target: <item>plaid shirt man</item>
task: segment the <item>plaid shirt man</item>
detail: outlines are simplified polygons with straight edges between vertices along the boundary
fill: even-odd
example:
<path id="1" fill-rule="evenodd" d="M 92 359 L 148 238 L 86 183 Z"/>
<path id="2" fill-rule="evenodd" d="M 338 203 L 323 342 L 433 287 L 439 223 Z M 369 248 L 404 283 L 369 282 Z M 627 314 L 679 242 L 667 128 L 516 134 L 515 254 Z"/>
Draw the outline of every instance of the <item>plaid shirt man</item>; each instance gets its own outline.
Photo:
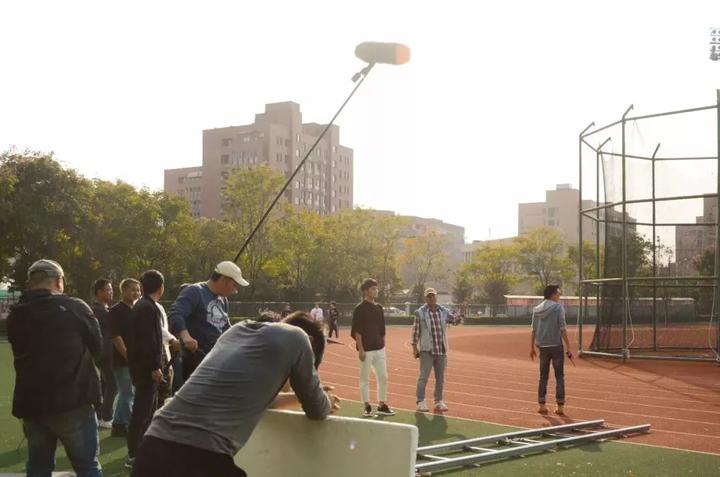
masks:
<path id="1" fill-rule="evenodd" d="M 444 345 L 443 334 L 444 333 L 441 320 L 442 320 L 439 307 L 434 312 L 429 310 L 428 309 L 430 334 L 432 341 L 432 354 L 437 355 L 445 355 L 447 352 Z M 419 321 L 416 319 L 413 329 L 413 343 L 419 343 L 421 330 Z M 460 319 L 450 315 L 449 323 L 455 324 Z"/>

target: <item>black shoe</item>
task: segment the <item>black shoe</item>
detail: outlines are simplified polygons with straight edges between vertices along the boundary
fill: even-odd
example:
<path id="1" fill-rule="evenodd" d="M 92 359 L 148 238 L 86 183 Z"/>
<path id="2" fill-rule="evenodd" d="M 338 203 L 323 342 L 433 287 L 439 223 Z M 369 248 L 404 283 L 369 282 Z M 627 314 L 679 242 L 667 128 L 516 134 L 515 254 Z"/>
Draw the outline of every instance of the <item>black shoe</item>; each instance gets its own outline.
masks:
<path id="1" fill-rule="evenodd" d="M 113 426 L 111 432 L 110 436 L 113 437 L 126 437 L 127 435 L 127 427 L 125 426 L 119 425 L 117 426 Z"/>
<path id="2" fill-rule="evenodd" d="M 391 409 L 389 407 L 387 404 L 383 403 L 384 404 L 379 405 L 377 409 L 377 414 L 385 416 L 394 416 L 395 412 Z"/>
<path id="3" fill-rule="evenodd" d="M 373 415 L 372 408 L 370 404 L 365 404 L 364 409 L 363 417 L 373 417 Z"/>

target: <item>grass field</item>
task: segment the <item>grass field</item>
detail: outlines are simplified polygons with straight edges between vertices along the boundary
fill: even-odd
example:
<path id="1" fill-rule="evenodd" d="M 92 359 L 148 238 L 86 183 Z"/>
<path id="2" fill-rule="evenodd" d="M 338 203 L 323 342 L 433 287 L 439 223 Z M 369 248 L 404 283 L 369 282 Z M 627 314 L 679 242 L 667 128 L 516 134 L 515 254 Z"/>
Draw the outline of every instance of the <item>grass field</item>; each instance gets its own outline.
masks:
<path id="1" fill-rule="evenodd" d="M 720 475 L 720 455 L 716 455 L 615 442 L 591 444 L 573 449 L 519 458 L 499 463 L 488 464 L 478 468 L 448 472 L 436 475 L 497 477 L 502 476 L 633 476 L 637 477 L 715 476 Z M 19 421 L 11 416 L 12 389 L 14 381 L 10 349 L 8 343 L 0 343 L 0 472 L 23 472 L 26 450 Z M 420 445 L 424 445 L 462 438 L 468 438 L 508 431 L 513 428 L 469 420 L 448 418 L 437 415 L 400 411 L 391 421 L 416 424 L 420 432 Z M 126 451 L 124 439 L 109 437 L 109 431 L 101 431 L 101 460 L 105 476 L 124 476 L 129 475 L 123 467 Z M 340 415 L 355 416 L 360 415 L 360 404 L 353 402 L 344 402 Z M 60 445 L 57 455 L 58 459 L 57 470 L 68 470 L 70 466 Z"/>

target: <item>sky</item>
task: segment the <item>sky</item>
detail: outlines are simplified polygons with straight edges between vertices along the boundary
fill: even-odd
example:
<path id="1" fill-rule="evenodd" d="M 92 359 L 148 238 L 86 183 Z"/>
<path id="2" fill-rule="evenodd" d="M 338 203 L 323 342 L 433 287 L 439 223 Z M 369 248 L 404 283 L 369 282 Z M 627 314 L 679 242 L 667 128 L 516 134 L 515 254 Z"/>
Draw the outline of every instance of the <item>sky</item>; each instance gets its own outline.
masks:
<path id="1" fill-rule="evenodd" d="M 405 1 L 306 1 L 100 2 L 9 0 L 0 4 L 0 151 L 12 146 L 54 152 L 58 160 L 86 176 L 126 182 L 155 190 L 163 189 L 163 169 L 202 164 L 202 129 L 251 123 L 267 102 L 294 101 L 300 104 L 304 122 L 328 122 L 352 88 L 351 76 L 364 65 L 353 54 L 356 44 L 366 41 L 402 42 L 411 48 L 412 60 L 404 66 L 378 65 L 339 118 L 342 144 L 354 149 L 354 204 L 437 219 L 466 227 L 466 240 L 509 237 L 517 234 L 517 204 L 544 200 L 544 191 L 562 183 L 578 184 L 578 133 L 593 120 L 598 125 L 617 120 L 631 103 L 636 114 L 715 104 L 720 78 L 720 62 L 709 61 L 710 27 L 720 27 L 720 1 L 569 1 L 441 2 Z"/>

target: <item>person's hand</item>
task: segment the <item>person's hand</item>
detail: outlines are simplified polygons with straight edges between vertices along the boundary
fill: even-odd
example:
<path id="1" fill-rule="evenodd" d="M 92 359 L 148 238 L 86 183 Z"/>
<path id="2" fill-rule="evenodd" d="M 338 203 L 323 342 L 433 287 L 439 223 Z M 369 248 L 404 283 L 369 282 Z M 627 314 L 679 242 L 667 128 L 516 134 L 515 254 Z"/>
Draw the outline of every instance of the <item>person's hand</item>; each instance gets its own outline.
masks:
<path id="1" fill-rule="evenodd" d="M 331 386 L 323 386 L 324 391 L 325 391 L 329 401 L 331 405 L 330 413 L 333 414 L 340 409 L 340 403 L 341 401 L 338 396 L 331 392 L 335 388 Z"/>
<path id="2" fill-rule="evenodd" d="M 418 349 L 416 345 L 413 345 L 413 356 L 415 359 L 419 358 L 420 354 Z"/>
<path id="3" fill-rule="evenodd" d="M 537 352 L 535 348 L 531 348 L 530 355 L 531 360 L 534 360 L 537 355 Z"/>
<path id="4" fill-rule="evenodd" d="M 169 342 L 170 349 L 174 352 L 179 352 L 180 350 L 180 342 L 176 339 L 174 339 Z"/>
<path id="5" fill-rule="evenodd" d="M 366 358 L 366 352 L 363 350 L 359 350 L 359 360 L 362 362 L 364 362 Z"/>
<path id="6" fill-rule="evenodd" d="M 197 351 L 198 347 L 198 342 L 194 338 L 190 337 L 183 340 L 183 345 L 188 351 L 193 352 Z"/>
<path id="7" fill-rule="evenodd" d="M 163 379 L 163 375 L 161 370 L 159 369 L 155 369 L 157 370 L 152 371 L 151 376 L 152 380 L 156 383 L 160 383 Z"/>

